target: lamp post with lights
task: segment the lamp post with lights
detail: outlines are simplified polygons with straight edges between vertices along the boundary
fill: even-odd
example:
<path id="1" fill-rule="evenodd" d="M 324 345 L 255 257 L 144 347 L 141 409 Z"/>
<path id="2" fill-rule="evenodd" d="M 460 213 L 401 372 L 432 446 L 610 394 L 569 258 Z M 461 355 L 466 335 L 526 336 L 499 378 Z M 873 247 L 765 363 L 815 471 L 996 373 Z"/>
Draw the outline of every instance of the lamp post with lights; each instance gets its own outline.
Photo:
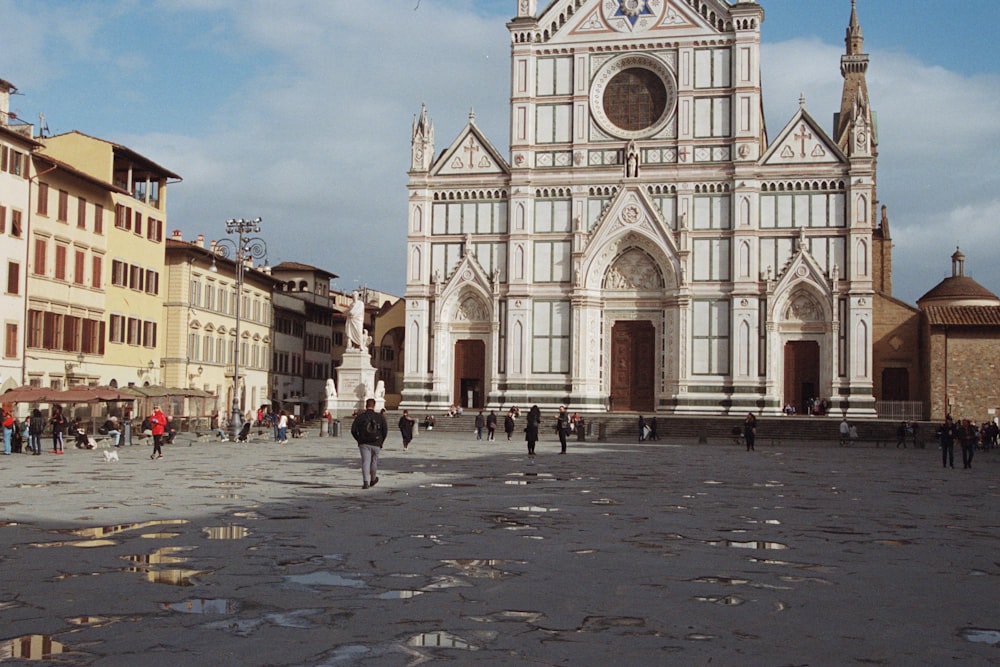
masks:
<path id="1" fill-rule="evenodd" d="M 250 219 L 230 219 L 226 221 L 226 234 L 235 234 L 238 240 L 224 239 L 215 242 L 215 252 L 226 259 L 232 257 L 235 263 L 235 285 L 236 289 L 235 312 L 235 338 L 233 361 L 233 385 L 232 408 L 229 427 L 231 440 L 235 442 L 243 424 L 243 418 L 239 397 L 240 338 L 241 330 L 241 305 L 244 274 L 248 261 L 259 259 L 266 256 L 267 246 L 264 239 L 249 235 L 260 233 L 261 217 Z M 210 271 L 218 272 L 214 257 Z"/>

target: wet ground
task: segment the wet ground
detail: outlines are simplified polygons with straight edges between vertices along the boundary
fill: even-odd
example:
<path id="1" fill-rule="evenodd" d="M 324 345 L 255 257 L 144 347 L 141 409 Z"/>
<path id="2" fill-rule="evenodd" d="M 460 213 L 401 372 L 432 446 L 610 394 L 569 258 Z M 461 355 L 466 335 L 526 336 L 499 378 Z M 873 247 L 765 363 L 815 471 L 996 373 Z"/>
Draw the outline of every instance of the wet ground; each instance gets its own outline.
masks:
<path id="1" fill-rule="evenodd" d="M 848 449 L 825 445 L 761 447 L 754 453 L 722 445 L 571 442 L 568 455 L 558 455 L 558 443 L 542 442 L 530 460 L 521 441 L 478 442 L 470 435 L 421 433 L 405 453 L 395 433 L 384 450 L 378 486 L 362 491 L 357 449 L 347 438 L 304 438 L 279 446 L 265 439 L 245 445 L 179 442 L 166 448 L 164 460 L 150 461 L 147 447 L 122 448 L 119 462 L 107 463 L 99 452 L 69 451 L 63 457 L 13 455 L 0 461 L 0 664 L 43 658 L 60 664 L 113 666 L 242 665 L 415 665 L 433 662 L 485 665 L 983 665 L 1000 663 L 1000 513 L 997 509 L 1000 452 L 978 453 L 972 470 L 941 469 L 938 450 Z"/>

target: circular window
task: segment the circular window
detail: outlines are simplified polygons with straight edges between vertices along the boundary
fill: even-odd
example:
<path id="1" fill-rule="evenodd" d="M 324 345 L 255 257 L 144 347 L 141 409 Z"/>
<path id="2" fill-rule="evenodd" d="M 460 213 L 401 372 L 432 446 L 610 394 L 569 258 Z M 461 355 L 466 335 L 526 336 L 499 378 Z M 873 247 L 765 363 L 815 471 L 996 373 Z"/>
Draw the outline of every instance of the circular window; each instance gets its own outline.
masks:
<path id="1" fill-rule="evenodd" d="M 676 86 L 673 74 L 662 61 L 647 55 L 629 55 L 610 61 L 598 72 L 591 89 L 591 109 L 595 120 L 603 129 L 614 136 L 627 139 L 650 137 L 662 129 L 674 114 L 676 102 Z"/>
<path id="2" fill-rule="evenodd" d="M 663 114 L 667 101 L 666 86 L 657 74 L 645 68 L 633 67 L 620 72 L 609 81 L 603 96 L 603 107 L 608 120 L 619 128 L 630 131 L 644 130 L 658 121 Z"/>

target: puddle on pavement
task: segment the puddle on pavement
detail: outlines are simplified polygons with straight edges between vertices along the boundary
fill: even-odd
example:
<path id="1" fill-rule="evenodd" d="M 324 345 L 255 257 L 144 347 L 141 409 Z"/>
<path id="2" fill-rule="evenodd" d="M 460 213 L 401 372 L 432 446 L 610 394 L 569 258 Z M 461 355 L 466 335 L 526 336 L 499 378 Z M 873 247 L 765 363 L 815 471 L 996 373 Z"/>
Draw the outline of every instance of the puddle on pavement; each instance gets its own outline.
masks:
<path id="1" fill-rule="evenodd" d="M 832 572 L 836 569 L 834 567 L 810 563 L 798 563 L 775 559 L 770 559 L 751 557 L 748 561 L 755 563 L 770 565 L 787 566 L 799 569 L 809 570 L 823 572 Z"/>
<path id="2" fill-rule="evenodd" d="M 418 596 L 424 594 L 425 591 L 410 589 L 412 590 L 399 590 L 387 591 L 376 596 L 378 599 L 389 600 L 410 599 Z"/>
<path id="3" fill-rule="evenodd" d="M 32 634 L 0 642 L 0 661 L 8 659 L 22 659 L 32 661 L 39 661 L 44 660 L 54 655 L 59 655 L 71 652 L 63 643 L 55 641 L 51 636 L 46 635 Z"/>
<path id="4" fill-rule="evenodd" d="M 787 545 L 777 542 L 761 541 L 748 541 L 722 540 L 720 541 L 712 541 L 706 542 L 712 546 L 727 546 L 735 548 L 762 550 L 785 550 L 789 548 Z"/>
<path id="5" fill-rule="evenodd" d="M 208 624 L 204 627 L 211 629 L 222 629 L 239 636 L 250 636 L 255 630 L 268 625 L 293 629 L 312 629 L 318 626 L 310 617 L 322 613 L 322 609 L 303 609 L 287 612 L 269 613 L 257 618 L 243 619 L 229 619 Z"/>
<path id="6" fill-rule="evenodd" d="M 223 599 L 192 599 L 171 603 L 162 603 L 163 608 L 171 611 L 188 614 L 234 614 L 240 610 L 240 605 L 236 600 L 221 598 Z"/>
<path id="7" fill-rule="evenodd" d="M 575 631 L 579 633 L 586 632 L 601 632 L 612 628 L 631 627 L 645 627 L 645 619 L 636 617 L 618 616 L 589 616 L 584 619 L 583 625 Z"/>
<path id="8" fill-rule="evenodd" d="M 408 646 L 458 649 L 474 651 L 481 650 L 479 646 L 474 645 L 455 634 L 441 631 L 442 632 L 421 633 L 410 638 L 406 643 Z"/>
<path id="9" fill-rule="evenodd" d="M 285 580 L 289 583 L 305 586 L 322 586 L 335 587 L 364 588 L 368 585 L 361 579 L 345 577 L 329 571 L 317 571 L 311 573 L 296 575 L 286 575 Z"/>
<path id="10" fill-rule="evenodd" d="M 248 511 L 233 512 L 234 517 L 252 520 L 257 520 L 261 519 L 261 515 L 255 511 L 250 510 Z"/>
<path id="11" fill-rule="evenodd" d="M 227 480 L 215 483 L 218 486 L 230 488 L 241 488 L 246 486 L 250 483 L 248 481 L 232 480 Z"/>
<path id="12" fill-rule="evenodd" d="M 621 502 L 613 499 L 607 498 L 600 498 L 589 501 L 595 505 L 620 505 Z"/>
<path id="13" fill-rule="evenodd" d="M 206 527 L 201 530 L 206 534 L 207 539 L 224 540 L 236 540 L 248 537 L 250 533 L 246 527 L 237 525 Z"/>
<path id="14" fill-rule="evenodd" d="M 434 579 L 434 581 L 423 588 L 424 591 L 446 590 L 452 588 L 471 587 L 471 584 L 461 578 L 453 576 L 439 576 Z"/>
<path id="15" fill-rule="evenodd" d="M 190 558 L 173 555 L 193 550 L 193 547 L 177 546 L 171 546 L 158 549 L 148 554 L 137 554 L 122 556 L 121 559 L 136 563 L 152 565 L 165 564 L 174 564 L 187 562 Z"/>
<path id="16" fill-rule="evenodd" d="M 197 578 L 211 574 L 211 570 L 194 570 L 174 569 L 153 571 L 138 567 L 126 568 L 122 571 L 143 574 L 148 582 L 153 583 L 185 587 L 194 586 Z"/>
<path id="17" fill-rule="evenodd" d="M 501 579 L 509 576 L 513 576 L 515 573 L 501 569 L 501 566 L 508 564 L 524 564 L 525 561 L 502 560 L 488 559 L 460 559 L 456 560 L 442 560 L 441 562 L 444 564 L 462 571 L 464 575 L 474 578 Z"/>
<path id="18" fill-rule="evenodd" d="M 506 622 L 535 623 L 543 619 L 545 616 L 542 612 L 507 610 L 492 613 L 485 616 L 474 616 L 468 617 L 473 621 L 485 623 Z"/>
<path id="19" fill-rule="evenodd" d="M 699 633 L 691 633 L 687 635 L 686 634 L 685 639 L 693 641 L 711 641 L 719 638 L 715 635 Z"/>
<path id="20" fill-rule="evenodd" d="M 744 604 L 745 600 L 737 596 L 696 596 L 694 599 L 701 602 L 706 602 L 723 606 L 738 606 Z"/>
<path id="21" fill-rule="evenodd" d="M 698 583 L 705 583 L 725 585 L 731 585 L 735 586 L 740 585 L 745 585 L 750 583 L 748 579 L 726 577 L 707 576 L 691 579 L 690 581 Z"/>
<path id="22" fill-rule="evenodd" d="M 876 540 L 876 543 L 887 546 L 903 546 L 910 545 L 913 543 L 909 540 L 895 539 L 883 539 L 881 540 Z"/>
<path id="23" fill-rule="evenodd" d="M 959 633 L 960 637 L 968 641 L 976 643 L 985 643 L 995 646 L 1000 645 L 1000 630 L 972 628 L 964 628 Z"/>
<path id="24" fill-rule="evenodd" d="M 101 627 L 115 623 L 119 621 L 120 617 L 83 616 L 82 616 L 78 616 L 65 619 L 69 624 L 84 627 Z"/>
<path id="25" fill-rule="evenodd" d="M 474 487 L 478 485 L 467 483 L 457 483 L 436 482 L 432 483 L 418 485 L 422 488 L 465 488 Z"/>
<path id="26" fill-rule="evenodd" d="M 542 513 L 557 512 L 560 511 L 556 508 L 547 508 L 539 506 L 518 506 L 507 508 L 511 510 L 532 513 Z"/>
<path id="27" fill-rule="evenodd" d="M 115 540 L 103 539 L 97 539 L 95 540 L 63 541 L 44 543 L 33 543 L 29 545 L 38 548 L 73 547 L 84 548 L 91 548 L 115 545 L 119 543 Z"/>
<path id="28" fill-rule="evenodd" d="M 189 523 L 189 521 L 184 519 L 177 519 L 175 520 L 154 520 L 143 522 L 110 525 L 76 529 L 66 529 L 51 531 L 58 534 L 70 534 L 82 537 L 95 538 L 101 538 L 119 534 L 124 532 L 156 526 L 181 525 Z"/>
<path id="29" fill-rule="evenodd" d="M 170 539 L 176 537 L 180 535 L 179 533 L 165 532 L 160 532 L 156 533 L 148 533 L 140 535 L 141 538 L 150 539 Z"/>

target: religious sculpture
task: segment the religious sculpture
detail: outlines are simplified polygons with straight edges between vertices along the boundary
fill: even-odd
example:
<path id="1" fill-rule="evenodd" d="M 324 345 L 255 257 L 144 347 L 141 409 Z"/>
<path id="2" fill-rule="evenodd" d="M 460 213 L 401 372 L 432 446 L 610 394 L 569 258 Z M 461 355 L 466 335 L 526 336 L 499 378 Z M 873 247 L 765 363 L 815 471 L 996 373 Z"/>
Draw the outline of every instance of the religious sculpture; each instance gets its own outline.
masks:
<path id="1" fill-rule="evenodd" d="M 377 399 L 385 399 L 385 385 L 384 380 L 379 380 L 376 385 L 374 392 L 374 397 Z"/>
<path id="2" fill-rule="evenodd" d="M 335 382 L 332 378 L 328 378 L 326 382 L 325 387 L 325 396 L 328 403 L 332 399 L 337 399 L 337 392 Z"/>
<path id="3" fill-rule="evenodd" d="M 357 291 L 352 292 L 352 302 L 347 314 L 346 329 L 346 334 L 348 342 L 347 349 L 365 349 L 363 324 L 364 314 L 364 304 Z"/>

